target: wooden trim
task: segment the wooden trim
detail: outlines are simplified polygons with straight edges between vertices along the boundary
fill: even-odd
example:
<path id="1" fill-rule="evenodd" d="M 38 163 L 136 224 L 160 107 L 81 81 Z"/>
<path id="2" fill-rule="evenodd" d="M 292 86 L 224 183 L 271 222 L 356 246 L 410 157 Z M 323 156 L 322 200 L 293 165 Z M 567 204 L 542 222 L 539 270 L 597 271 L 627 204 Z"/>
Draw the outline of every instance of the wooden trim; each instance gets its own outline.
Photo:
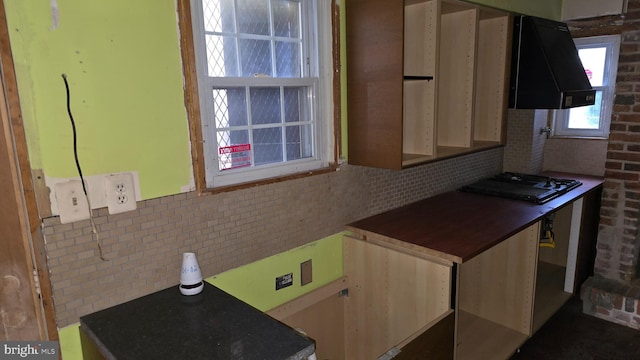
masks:
<path id="1" fill-rule="evenodd" d="M 342 117 L 341 119 L 342 105 L 341 78 L 341 46 L 340 7 L 337 3 L 337 0 L 332 0 L 331 6 L 332 14 L 332 34 L 333 82 L 333 123 L 334 129 L 333 134 L 335 143 L 334 144 L 334 164 L 338 164 L 341 154 L 341 146 L 342 136 L 341 127 Z"/>
<path id="2" fill-rule="evenodd" d="M 280 321 L 281 321 L 331 296 L 336 296 L 342 290 L 348 287 L 348 279 L 346 276 L 338 279 L 330 283 L 308 293 L 300 296 L 286 303 L 265 312 L 270 316 Z"/>
<path id="3" fill-rule="evenodd" d="M 209 193 L 213 194 L 238 190 L 321 174 L 332 172 L 336 170 L 340 151 L 341 123 L 340 58 L 340 44 L 339 7 L 334 0 L 332 2 L 333 68 L 333 93 L 334 109 L 333 113 L 335 146 L 333 162 L 326 167 L 311 171 L 248 182 L 234 185 L 220 187 L 208 188 L 206 182 L 205 161 L 199 99 L 198 82 L 195 51 L 193 43 L 193 31 L 190 0 L 178 0 L 177 7 L 180 37 L 181 54 L 183 67 L 185 104 L 190 131 L 192 163 L 196 190 L 202 194 Z"/>
<path id="4" fill-rule="evenodd" d="M 13 139 L 17 158 L 25 208 L 27 217 L 25 226 L 30 230 L 32 252 L 27 255 L 34 257 L 27 262 L 32 261 L 39 277 L 41 309 L 37 308 L 39 315 L 38 321 L 43 339 L 54 340 L 58 339 L 52 288 L 46 257 L 46 251 L 44 237 L 40 229 L 41 219 L 36 198 L 46 191 L 46 187 L 41 186 L 35 187 L 33 181 L 24 126 L 21 110 L 16 75 L 12 56 L 7 19 L 3 0 L 0 4 L 0 59 L 4 93 L 6 101 L 8 120 L 12 128 Z M 43 213 L 48 213 L 51 209 L 43 209 Z"/>
<path id="5" fill-rule="evenodd" d="M 206 190 L 206 174 L 204 160 L 203 139 L 201 125 L 201 115 L 199 101 L 199 97 L 196 64 L 196 56 L 193 41 L 193 30 L 191 14 L 190 0 L 178 0 L 177 4 L 178 20 L 182 61 L 183 67 L 185 104 L 189 126 L 191 145 L 191 153 L 196 189 L 200 191 Z"/>
<path id="6" fill-rule="evenodd" d="M 378 234 L 374 232 L 347 225 L 346 228 L 354 234 L 350 235 L 346 235 L 349 237 L 381 246 L 409 255 L 434 262 L 443 265 L 451 267 L 455 261 L 455 263 L 462 263 L 462 259 L 460 257 L 425 247 L 400 240 L 390 237 Z"/>

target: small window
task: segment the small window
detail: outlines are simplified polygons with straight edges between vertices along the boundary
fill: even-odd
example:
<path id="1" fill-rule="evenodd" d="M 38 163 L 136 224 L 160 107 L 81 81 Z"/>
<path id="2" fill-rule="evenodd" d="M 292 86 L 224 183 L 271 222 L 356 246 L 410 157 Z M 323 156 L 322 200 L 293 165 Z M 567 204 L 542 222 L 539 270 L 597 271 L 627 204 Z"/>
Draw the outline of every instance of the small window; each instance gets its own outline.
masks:
<path id="1" fill-rule="evenodd" d="M 310 171 L 328 167 L 333 156 L 331 142 L 325 140 L 333 135 L 331 77 L 323 74 L 332 74 L 330 9 L 319 8 L 316 0 L 192 0 L 191 9 L 200 110 L 200 121 L 206 183 L 207 188 L 224 187 Z"/>
<path id="2" fill-rule="evenodd" d="M 554 136 L 565 137 L 581 137 L 608 138 L 615 86 L 620 39 L 619 35 L 603 36 L 574 39 L 583 66 L 593 88 L 596 92 L 596 97 L 594 105 L 556 111 L 554 115 Z"/>

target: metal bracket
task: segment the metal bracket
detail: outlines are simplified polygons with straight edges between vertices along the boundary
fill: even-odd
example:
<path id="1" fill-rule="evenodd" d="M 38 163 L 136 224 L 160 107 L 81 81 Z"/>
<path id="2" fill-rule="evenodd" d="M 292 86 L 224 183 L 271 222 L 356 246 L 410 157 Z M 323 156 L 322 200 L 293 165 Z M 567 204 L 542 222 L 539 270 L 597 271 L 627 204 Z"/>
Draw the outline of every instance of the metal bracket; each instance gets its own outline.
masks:
<path id="1" fill-rule="evenodd" d="M 539 133 L 541 135 L 546 134 L 546 136 L 547 140 L 550 136 L 552 132 L 552 130 L 551 128 L 547 126 L 548 127 L 540 128 Z"/>

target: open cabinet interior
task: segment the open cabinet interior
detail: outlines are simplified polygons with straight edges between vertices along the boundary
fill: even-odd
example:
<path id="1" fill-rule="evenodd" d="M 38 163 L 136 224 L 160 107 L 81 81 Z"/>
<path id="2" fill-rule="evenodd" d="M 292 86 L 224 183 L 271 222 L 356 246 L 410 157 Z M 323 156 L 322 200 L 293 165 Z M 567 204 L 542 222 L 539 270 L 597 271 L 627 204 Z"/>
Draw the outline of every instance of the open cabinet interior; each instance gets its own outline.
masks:
<path id="1" fill-rule="evenodd" d="M 506 113 L 512 16 L 508 13 L 466 2 L 451 0 L 415 0 L 397 1 L 375 0 L 350 0 L 347 14 L 348 98 L 350 113 L 349 130 L 350 164 L 399 169 L 430 161 L 503 145 Z"/>
<path id="2" fill-rule="evenodd" d="M 268 312 L 268 314 L 294 328 L 300 329 L 316 341 L 316 354 L 319 359 L 376 359 L 385 354 L 397 355 L 405 353 L 397 359 L 410 358 L 411 353 L 437 358 L 449 359 L 453 358 L 454 315 L 451 306 L 451 296 L 452 264 L 441 260 L 432 261 L 393 250 L 345 235 L 344 240 L 344 269 L 345 277 Z"/>
<path id="3" fill-rule="evenodd" d="M 580 199 L 555 212 L 549 214 L 541 223 L 541 238 L 538 262 L 534 313 L 533 332 L 537 331 L 572 295 L 574 290 L 575 272 L 582 213 L 583 200 Z"/>
<path id="4" fill-rule="evenodd" d="M 539 227 L 536 223 L 470 260 L 459 265 L 457 303 L 456 359 L 506 359 L 525 341 L 531 333 L 532 311 L 534 296 Z"/>

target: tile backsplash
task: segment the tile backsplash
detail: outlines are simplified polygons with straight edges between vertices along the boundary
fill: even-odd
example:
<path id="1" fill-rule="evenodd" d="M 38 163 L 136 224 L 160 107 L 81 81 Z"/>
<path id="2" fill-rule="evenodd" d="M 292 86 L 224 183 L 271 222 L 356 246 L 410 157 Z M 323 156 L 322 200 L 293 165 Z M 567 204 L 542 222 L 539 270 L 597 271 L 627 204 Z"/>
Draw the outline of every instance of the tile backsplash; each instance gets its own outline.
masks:
<path id="1" fill-rule="evenodd" d="M 502 171 L 503 147 L 455 158 L 439 161 L 401 171 L 381 170 L 344 164 L 335 172 L 224 193 L 200 195 L 196 191 L 138 202 L 137 210 L 109 216 L 106 207 L 93 211 L 106 261 L 101 260 L 88 220 L 62 225 L 57 218 L 47 218 L 43 223 L 58 325 L 62 327 L 77 322 L 80 316 L 177 284 L 182 251 L 195 251 L 205 278 L 343 231 L 346 223 L 446 191 Z"/>

